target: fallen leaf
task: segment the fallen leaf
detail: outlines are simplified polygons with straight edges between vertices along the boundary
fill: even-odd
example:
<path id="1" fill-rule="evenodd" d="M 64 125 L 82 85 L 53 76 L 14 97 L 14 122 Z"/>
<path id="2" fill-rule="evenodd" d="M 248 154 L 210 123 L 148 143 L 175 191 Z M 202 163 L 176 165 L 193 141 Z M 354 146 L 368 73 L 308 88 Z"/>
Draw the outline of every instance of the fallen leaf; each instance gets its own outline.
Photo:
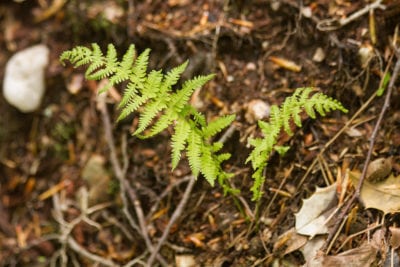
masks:
<path id="1" fill-rule="evenodd" d="M 38 200 L 42 201 L 50 197 L 61 190 L 68 186 L 70 183 L 70 181 L 68 180 L 64 180 L 53 186 L 44 192 L 42 193 L 38 196 Z"/>
<path id="2" fill-rule="evenodd" d="M 184 6 L 190 3 L 188 0 L 168 0 L 168 5 L 171 7 L 180 6 Z"/>
<path id="3" fill-rule="evenodd" d="M 304 246 L 307 242 L 308 238 L 302 235 L 296 233 L 296 232 L 295 228 L 292 228 L 287 231 L 279 236 L 276 242 L 274 243 L 273 252 L 283 256 L 293 252 L 299 249 Z"/>
<path id="4" fill-rule="evenodd" d="M 334 184 L 324 188 L 319 188 L 317 187 L 316 191 L 310 198 L 303 200 L 303 205 L 299 212 L 295 214 L 296 220 L 295 226 L 297 233 L 310 236 L 312 237 L 319 234 L 323 234 L 328 233 L 327 219 L 331 213 L 331 209 L 337 201 L 336 194 L 336 190 L 337 186 L 335 182 Z"/>
<path id="5" fill-rule="evenodd" d="M 205 235 L 203 233 L 199 232 L 197 233 L 193 233 L 189 235 L 185 238 L 186 240 L 192 243 L 197 247 L 205 247 L 203 240 L 205 240 Z"/>
<path id="6" fill-rule="evenodd" d="M 361 190 L 360 196 L 366 208 L 374 208 L 383 211 L 385 214 L 390 213 L 400 212 L 400 175 L 395 177 L 392 173 L 387 179 L 378 183 L 371 183 L 365 180 Z M 355 186 L 358 184 L 361 173 L 357 171 L 351 171 L 349 174 L 353 184 Z"/>
<path id="7" fill-rule="evenodd" d="M 314 258 L 305 265 L 307 267 L 318 267 L 322 266 L 327 267 L 361 267 L 372 266 L 372 263 L 376 260 L 377 250 L 370 244 L 366 243 L 361 246 L 357 248 L 346 251 L 337 255 L 333 256 L 320 255 Z"/>
<path id="8" fill-rule="evenodd" d="M 272 56 L 270 56 L 269 59 L 271 61 L 280 67 L 295 72 L 300 72 L 302 68 L 302 67 L 294 62 L 293 61 L 278 57 Z"/>
<path id="9" fill-rule="evenodd" d="M 306 262 L 312 262 L 314 258 L 318 257 L 318 253 L 324 244 L 326 240 L 327 239 L 323 236 L 316 236 L 307 242 L 300 250 L 301 251 Z"/>
<path id="10" fill-rule="evenodd" d="M 46 9 L 44 10 L 40 10 L 40 12 L 39 13 L 35 15 L 35 23 L 38 23 L 43 21 L 49 18 L 54 15 L 61 10 L 63 6 L 67 3 L 67 0 L 54 0 L 50 6 Z"/>

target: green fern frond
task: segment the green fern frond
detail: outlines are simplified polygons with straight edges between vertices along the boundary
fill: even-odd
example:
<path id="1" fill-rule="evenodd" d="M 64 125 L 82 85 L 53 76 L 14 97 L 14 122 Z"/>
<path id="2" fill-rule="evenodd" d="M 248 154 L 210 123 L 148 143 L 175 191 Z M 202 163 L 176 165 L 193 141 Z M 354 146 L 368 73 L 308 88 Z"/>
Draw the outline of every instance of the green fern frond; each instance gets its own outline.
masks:
<path id="1" fill-rule="evenodd" d="M 165 78 L 163 82 L 163 87 L 165 87 L 165 89 L 163 90 L 169 91 L 178 81 L 182 73 L 183 73 L 186 68 L 188 64 L 188 61 L 185 61 L 185 62 L 178 66 L 170 70 L 165 76 Z"/>
<path id="2" fill-rule="evenodd" d="M 120 65 L 123 70 L 128 70 L 126 73 L 128 76 L 131 72 L 133 64 L 139 61 L 139 58 L 136 59 L 136 61 L 134 60 L 136 57 L 136 50 L 134 45 L 132 43 L 122 58 Z M 141 56 L 143 56 L 144 53 L 143 52 Z M 147 53 L 148 55 L 148 52 Z M 147 67 L 147 64 L 146 65 Z"/>
<path id="3" fill-rule="evenodd" d="M 264 167 L 263 165 L 263 168 L 260 168 L 256 169 L 252 176 L 254 179 L 253 185 L 252 186 L 250 190 L 251 190 L 253 194 L 252 199 L 254 201 L 259 200 L 261 197 L 263 192 L 263 188 L 262 187 L 265 181 L 265 178 L 263 174 L 263 169 L 266 165 L 266 163 Z"/>
<path id="4" fill-rule="evenodd" d="M 185 82 L 180 90 L 179 90 L 170 98 L 174 100 L 171 104 L 171 107 L 179 114 L 182 110 L 187 104 L 194 91 L 195 90 L 201 87 L 207 82 L 215 76 L 213 75 L 209 75 L 207 76 L 199 76 L 195 78 Z"/>
<path id="5" fill-rule="evenodd" d="M 145 129 L 150 125 L 153 119 L 157 116 L 159 112 L 168 107 L 167 106 L 166 102 L 169 100 L 166 95 L 162 96 L 162 98 L 161 96 L 146 104 L 143 111 L 140 115 L 138 128 L 136 130 L 133 134 L 133 135 L 137 135 L 142 134 Z"/>
<path id="6" fill-rule="evenodd" d="M 139 123 L 133 134 L 141 138 L 147 138 L 155 135 L 169 127 L 175 128 L 171 139 L 172 155 L 172 168 L 176 168 L 181 158 L 181 154 L 185 151 L 190 166 L 194 176 L 203 175 L 212 186 L 217 179 L 226 192 L 233 191 L 225 181 L 232 176 L 222 170 L 221 163 L 231 157 L 229 153 L 217 154 L 223 144 L 216 142 L 212 144 L 211 139 L 229 125 L 235 119 L 233 115 L 221 117 L 208 124 L 204 115 L 188 103 L 193 92 L 214 77 L 214 75 L 198 76 L 183 83 L 181 88 L 174 88 L 188 65 L 188 61 L 172 69 L 166 75 L 159 71 L 151 71 L 147 74 L 147 69 L 150 51 L 148 48 L 136 57 L 135 45 L 131 45 L 119 62 L 116 48 L 110 43 L 104 56 L 98 44 L 92 44 L 92 49 L 81 47 L 74 48 L 70 51 L 66 51 L 60 56 L 61 61 L 68 60 L 76 66 L 88 65 L 85 75 L 88 79 L 98 80 L 108 78 L 108 83 L 101 91 L 107 90 L 112 86 L 123 82 L 127 82 L 120 102 L 118 106 L 121 111 L 117 121 L 122 120 L 134 112 L 139 112 Z"/>
<path id="7" fill-rule="evenodd" d="M 199 175 L 201 168 L 202 163 L 201 160 L 201 151 L 202 141 L 200 135 L 195 131 L 191 131 L 189 134 L 187 150 L 187 155 L 190 167 L 194 176 L 196 177 Z"/>
<path id="8" fill-rule="evenodd" d="M 171 138 L 172 156 L 172 167 L 174 170 L 177 166 L 180 160 L 182 151 L 185 149 L 186 145 L 191 129 L 190 125 L 187 122 L 183 121 L 179 121 L 175 127 L 175 132 L 172 136 Z"/>
<path id="9" fill-rule="evenodd" d="M 217 141 L 217 142 L 212 143 L 211 148 L 213 153 L 215 153 L 219 151 L 223 148 L 223 143 Z"/>
<path id="10" fill-rule="evenodd" d="M 97 64 L 101 63 L 100 66 L 105 63 L 103 61 L 99 60 L 103 56 L 99 46 L 96 44 L 92 44 L 92 47 L 93 51 L 89 48 L 81 46 L 78 46 L 69 51 L 65 51 L 61 54 L 60 59 L 61 63 L 63 63 L 63 65 L 66 60 L 68 60 L 77 67 L 91 63 L 94 61 L 98 60 Z"/>
<path id="11" fill-rule="evenodd" d="M 143 90 L 150 94 L 151 91 L 159 88 L 159 85 L 163 76 L 160 71 L 151 71 L 147 77 L 147 67 L 150 50 L 151 49 L 147 49 L 139 55 L 131 68 L 126 72 L 129 73 L 129 82 L 126 88 L 125 88 L 123 96 L 118 106 L 120 108 L 127 106 L 130 102 L 134 101 L 137 96 L 138 91 Z M 137 52 L 130 52 L 130 48 L 134 49 L 134 45 L 131 45 L 129 50 L 125 55 L 121 64 L 124 68 L 130 65 L 127 63 L 129 55 L 135 56 Z M 143 93 L 143 98 L 148 99 L 148 94 Z M 131 107 L 136 105 L 132 104 Z"/>
<path id="12" fill-rule="evenodd" d="M 105 57 L 102 56 L 104 55 L 100 52 L 95 53 L 97 54 L 95 59 L 89 68 L 86 74 L 86 78 L 92 80 L 98 80 L 110 77 L 111 75 L 115 73 L 118 67 L 117 60 L 117 54 L 116 50 L 114 46 L 110 44 L 109 46 L 108 44 L 107 52 Z M 98 51 L 99 48 L 95 49 Z"/>
<path id="13" fill-rule="evenodd" d="M 305 111 L 311 118 L 315 118 L 316 112 L 323 116 L 328 112 L 335 110 L 339 110 L 346 113 L 347 111 L 340 102 L 325 95 L 319 92 L 309 95 L 313 92 L 313 88 L 307 87 L 309 88 L 298 88 L 292 96 L 287 97 L 280 107 L 273 105 L 270 110 L 270 122 L 259 121 L 259 126 L 265 138 L 250 139 L 249 144 L 254 147 L 246 161 L 251 163 L 254 172 L 252 176 L 254 180 L 254 183 L 251 189 L 253 193 L 253 200 L 259 200 L 262 194 L 262 188 L 265 178 L 263 174 L 264 167 L 266 168 L 268 160 L 273 151 L 276 150 L 279 135 L 282 129 L 289 135 L 293 135 L 291 128 L 291 122 L 293 121 L 297 127 L 302 127 L 301 116 L 301 112 Z"/>
<path id="14" fill-rule="evenodd" d="M 150 133 L 145 137 L 151 137 L 161 132 L 167 128 L 171 125 L 173 121 L 177 120 L 179 121 L 179 114 L 173 111 L 175 110 L 169 109 L 163 114 L 162 114 L 160 118 L 154 124 L 151 128 Z"/>
<path id="15" fill-rule="evenodd" d="M 190 111 L 190 113 L 193 117 L 195 124 L 202 126 L 200 127 L 205 127 L 207 124 L 206 119 L 204 115 L 193 108 L 191 107 L 189 111 Z"/>
<path id="16" fill-rule="evenodd" d="M 220 117 L 215 120 L 210 122 L 206 127 L 204 127 L 202 131 L 204 136 L 207 138 L 214 136 L 218 133 L 220 132 L 228 126 L 234 121 L 235 117 L 234 115 L 230 115 L 226 116 Z"/>
<path id="17" fill-rule="evenodd" d="M 230 159 L 231 158 L 231 154 L 229 153 L 221 153 L 223 154 L 218 154 L 216 158 L 218 162 L 222 162 Z"/>
<path id="18" fill-rule="evenodd" d="M 134 83 L 129 83 L 125 90 L 124 96 L 119 104 L 119 108 L 122 110 L 117 120 L 118 121 L 122 120 L 135 111 L 149 100 L 157 96 L 157 94 L 151 89 L 159 88 L 162 80 L 162 75 L 160 71 L 152 71 L 148 76 L 147 80 L 145 82 L 142 90 L 140 94 Z"/>
<path id="19" fill-rule="evenodd" d="M 219 165 L 215 164 L 210 147 L 208 146 L 202 146 L 201 155 L 201 172 L 204 176 L 207 181 L 213 186 L 214 184 L 219 171 Z"/>

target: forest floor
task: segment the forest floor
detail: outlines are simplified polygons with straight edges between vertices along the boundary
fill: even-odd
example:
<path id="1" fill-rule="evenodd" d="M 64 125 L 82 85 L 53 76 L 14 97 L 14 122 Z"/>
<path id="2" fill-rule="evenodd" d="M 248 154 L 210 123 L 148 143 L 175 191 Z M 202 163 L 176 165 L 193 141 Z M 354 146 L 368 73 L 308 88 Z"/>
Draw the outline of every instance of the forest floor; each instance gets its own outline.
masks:
<path id="1" fill-rule="evenodd" d="M 152 1 L 116 0 L 87 1 L 69 0 L 39 0 L 35 1 L 1 1 L 0 13 L 0 84 L 3 88 L 4 69 L 9 58 L 18 51 L 41 42 L 50 48 L 50 62 L 46 70 L 46 93 L 39 109 L 32 113 L 22 113 L 0 98 L 0 266 L 327 266 L 400 266 L 400 187 L 400 91 L 395 66 L 400 58 L 396 28 L 399 24 L 400 1 L 378 1 L 367 9 L 368 1 L 288 1 L 156 0 Z M 116 123 L 119 112 L 117 106 L 123 88 L 114 88 L 105 94 L 107 109 L 101 108 L 98 92 L 99 82 L 84 80 L 84 68 L 75 69 L 69 64 L 62 66 L 59 59 L 61 53 L 78 45 L 87 46 L 97 42 L 104 51 L 109 43 L 113 43 L 121 56 L 132 42 L 139 52 L 151 48 L 149 68 L 168 70 L 189 59 L 190 64 L 183 76 L 183 80 L 202 74 L 216 73 L 215 77 L 192 97 L 191 103 L 210 120 L 220 115 L 237 114 L 225 137 L 223 151 L 233 154 L 223 165 L 224 170 L 234 174 L 229 183 L 241 193 L 224 195 L 220 185 L 211 186 L 201 175 L 190 188 L 193 179 L 185 155 L 176 169 L 171 170 L 170 130 L 144 141 L 130 135 L 137 124 L 137 117 Z M 291 146 L 283 157 L 274 152 L 269 159 L 260 202 L 251 201 L 252 167 L 245 162 L 251 150 L 248 139 L 261 136 L 256 119 L 268 120 L 267 111 L 257 108 L 279 105 L 299 87 L 312 87 L 339 101 L 349 110 L 347 114 L 335 111 L 314 120 L 303 114 L 301 128 L 294 129 L 294 136 L 280 135 L 279 144 Z M 357 180 L 370 161 L 375 162 L 375 168 L 364 176 L 384 173 L 381 182 L 365 181 L 360 197 L 356 194 Z M 375 96 L 379 88 L 386 88 L 382 96 Z"/>

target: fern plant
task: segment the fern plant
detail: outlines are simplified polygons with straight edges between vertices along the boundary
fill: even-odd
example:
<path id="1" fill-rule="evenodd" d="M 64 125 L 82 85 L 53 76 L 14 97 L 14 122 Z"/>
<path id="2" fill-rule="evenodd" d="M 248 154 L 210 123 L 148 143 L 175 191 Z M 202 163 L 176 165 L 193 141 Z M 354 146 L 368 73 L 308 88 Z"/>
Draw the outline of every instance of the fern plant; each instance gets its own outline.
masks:
<path id="1" fill-rule="evenodd" d="M 192 172 L 196 177 L 201 173 L 212 186 L 217 180 L 223 188 L 225 193 L 232 190 L 225 181 L 232 175 L 222 169 L 221 164 L 231 156 L 227 153 L 219 153 L 222 147 L 222 143 L 211 141 L 216 134 L 220 132 L 234 121 L 235 115 L 222 116 L 213 121 L 208 123 L 204 115 L 199 112 L 192 106 L 188 102 L 194 91 L 202 86 L 215 75 L 199 76 L 184 82 L 180 89 L 174 89 L 181 75 L 188 65 L 188 61 L 163 74 L 161 70 L 153 70 L 148 72 L 147 68 L 150 51 L 149 48 L 137 56 L 135 46 L 132 44 L 119 62 L 115 47 L 110 43 L 105 56 L 97 44 L 92 44 L 91 49 L 83 46 L 78 46 L 68 51 L 63 52 L 60 57 L 61 62 L 68 60 L 76 67 L 84 65 L 88 65 L 85 75 L 86 79 L 99 80 L 107 78 L 109 83 L 99 91 L 104 92 L 113 86 L 123 82 L 127 83 L 119 107 L 121 111 L 118 120 L 118 122 L 137 110 L 140 114 L 138 126 L 133 135 L 143 138 L 148 138 L 157 134 L 171 126 L 174 130 L 171 140 L 172 154 L 172 168 L 176 168 L 181 158 L 181 153 L 185 150 Z"/>
<path id="2" fill-rule="evenodd" d="M 157 134 L 169 127 L 173 128 L 174 132 L 171 138 L 172 156 L 172 169 L 176 168 L 181 158 L 181 154 L 185 150 L 191 170 L 196 177 L 201 173 L 212 186 L 217 181 L 223 188 L 225 193 L 233 191 L 226 182 L 232 175 L 222 169 L 221 164 L 230 157 L 230 153 L 219 153 L 223 145 L 218 142 L 212 142 L 213 137 L 220 132 L 234 121 L 235 115 L 222 116 L 211 122 L 207 122 L 206 117 L 188 103 L 193 91 L 212 79 L 214 75 L 199 76 L 184 82 L 180 89 L 174 89 L 187 65 L 188 61 L 174 68 L 165 74 L 160 70 L 147 71 L 150 50 L 147 49 L 137 56 L 135 46 L 131 45 L 120 61 L 114 46 L 110 43 L 105 56 L 97 44 L 92 44 L 91 48 L 78 46 L 68 51 L 63 52 L 60 58 L 61 62 L 68 60 L 76 67 L 88 65 L 85 75 L 87 79 L 96 80 L 107 79 L 108 83 L 99 92 L 106 91 L 113 86 L 125 82 L 126 86 L 119 107 L 121 111 L 117 121 L 122 120 L 134 112 L 139 112 L 139 124 L 133 135 L 142 138 L 148 138 Z M 323 116 L 329 111 L 336 110 L 347 111 L 340 102 L 318 92 L 311 95 L 313 88 L 298 88 L 292 96 L 286 98 L 281 107 L 273 105 L 271 109 L 269 122 L 259 121 L 258 124 L 264 137 L 250 140 L 250 144 L 254 147 L 246 162 L 251 162 L 254 172 L 252 176 L 254 183 L 251 189 L 253 193 L 253 201 L 261 198 L 264 180 L 263 171 L 266 167 L 269 158 L 273 151 L 283 152 L 288 148 L 276 145 L 282 129 L 288 134 L 292 136 L 291 121 L 301 128 L 301 112 L 305 111 L 311 118 L 315 118 L 317 113 Z"/>
<path id="3" fill-rule="evenodd" d="M 265 179 L 263 172 L 267 165 L 268 160 L 273 151 L 277 151 L 283 147 L 277 145 L 279 135 L 283 129 L 288 135 L 293 135 L 291 128 L 291 120 L 300 128 L 302 125 L 300 113 L 304 110 L 311 118 L 316 119 L 316 112 L 324 117 L 328 111 L 339 110 L 346 113 L 347 111 L 340 102 L 325 95 L 319 92 L 310 95 L 314 88 L 306 87 L 308 88 L 298 88 L 293 95 L 286 98 L 281 107 L 275 105 L 271 106 L 270 113 L 270 122 L 258 121 L 258 124 L 264 137 L 249 140 L 250 145 L 254 147 L 246 162 L 250 162 L 254 171 L 252 176 L 254 183 L 251 189 L 253 196 L 252 200 L 259 200 L 262 194 L 262 187 Z"/>

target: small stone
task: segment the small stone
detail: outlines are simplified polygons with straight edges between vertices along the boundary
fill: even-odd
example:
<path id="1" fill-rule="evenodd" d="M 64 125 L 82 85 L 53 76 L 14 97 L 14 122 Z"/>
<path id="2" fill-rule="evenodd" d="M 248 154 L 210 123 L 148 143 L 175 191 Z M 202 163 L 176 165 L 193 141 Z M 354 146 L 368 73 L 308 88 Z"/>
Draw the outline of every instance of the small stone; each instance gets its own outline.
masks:
<path id="1" fill-rule="evenodd" d="M 198 266 L 193 255 L 176 255 L 175 258 L 175 262 L 177 267 L 191 267 Z"/>
<path id="2" fill-rule="evenodd" d="M 301 7 L 301 12 L 303 16 L 307 18 L 311 18 L 312 16 L 312 8 L 310 7 L 303 7 L 302 9 Z"/>
<path id="3" fill-rule="evenodd" d="M 278 11 L 278 10 L 281 6 L 281 2 L 277 0 L 273 0 L 270 2 L 270 6 L 273 11 Z"/>
<path id="4" fill-rule="evenodd" d="M 251 100 L 247 105 L 247 109 L 245 114 L 245 118 L 249 123 L 253 123 L 257 121 L 265 118 L 269 116 L 270 111 L 270 107 L 265 101 L 258 99 L 254 99 L 256 100 Z"/>
<path id="5" fill-rule="evenodd" d="M 323 61 L 324 60 L 326 55 L 325 54 L 324 50 L 322 48 L 318 47 L 315 52 L 312 59 L 314 62 L 318 62 L 319 63 Z"/>
<path id="6" fill-rule="evenodd" d="M 227 82 L 229 82 L 229 83 L 234 81 L 235 80 L 233 76 L 232 75 L 228 75 L 227 78 Z"/>
<path id="7" fill-rule="evenodd" d="M 49 62 L 49 49 L 44 45 L 40 44 L 25 49 L 14 54 L 6 64 L 3 88 L 3 94 L 8 103 L 20 110 L 22 112 L 31 112 L 35 110 L 40 106 L 45 90 L 45 69 Z"/>
<path id="8" fill-rule="evenodd" d="M 359 58 L 361 67 L 365 68 L 368 66 L 369 62 L 372 58 L 374 55 L 374 51 L 372 46 L 368 44 L 364 44 L 366 45 L 363 45 L 359 48 L 358 53 Z"/>
<path id="9" fill-rule="evenodd" d="M 251 62 L 250 62 L 246 64 L 246 69 L 249 71 L 255 71 L 257 68 L 255 63 Z"/>

